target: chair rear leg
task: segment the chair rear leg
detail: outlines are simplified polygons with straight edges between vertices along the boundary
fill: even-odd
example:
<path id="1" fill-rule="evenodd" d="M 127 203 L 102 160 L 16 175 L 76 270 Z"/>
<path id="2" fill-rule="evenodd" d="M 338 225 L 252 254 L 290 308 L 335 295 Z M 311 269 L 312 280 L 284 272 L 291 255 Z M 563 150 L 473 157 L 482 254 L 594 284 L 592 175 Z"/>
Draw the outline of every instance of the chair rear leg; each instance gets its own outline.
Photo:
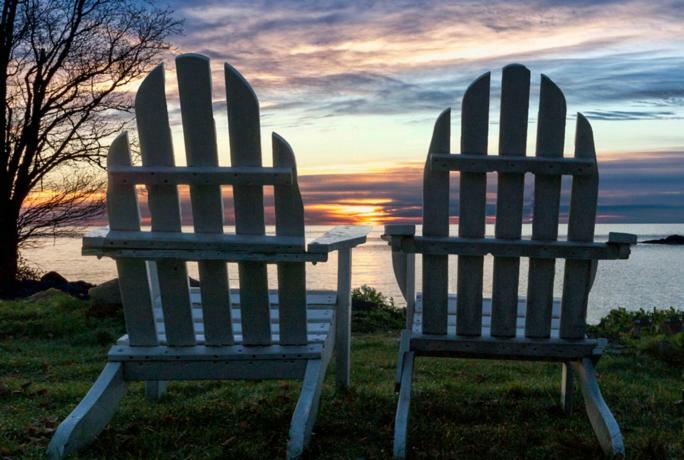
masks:
<path id="1" fill-rule="evenodd" d="M 406 451 L 409 415 L 413 373 L 414 352 L 406 352 L 403 356 L 403 363 L 400 389 L 395 420 L 395 428 L 393 454 L 395 459 L 404 459 L 406 456 Z"/>
<path id="2" fill-rule="evenodd" d="M 573 398 L 574 386 L 573 371 L 570 363 L 563 363 L 562 366 L 561 395 L 561 406 L 566 416 L 571 416 L 573 409 Z"/>
<path id="3" fill-rule="evenodd" d="M 576 361 L 571 363 L 573 369 L 577 376 L 580 387 L 584 398 L 586 410 L 594 431 L 605 454 L 611 458 L 624 458 L 624 444 L 619 426 L 613 415 L 602 397 L 592 362 L 590 358 L 585 358 L 580 361 Z"/>
<path id="4" fill-rule="evenodd" d="M 108 363 L 105 367 L 92 387 L 78 405 L 58 427 L 49 444 L 47 451 L 48 457 L 52 459 L 60 459 L 78 450 L 92 442 L 105 427 L 114 414 L 126 390 L 126 384 L 123 377 L 123 365 L 119 363 Z"/>
<path id="5" fill-rule="evenodd" d="M 147 399 L 152 400 L 159 400 L 166 394 L 168 383 L 167 381 L 145 381 L 145 395 Z"/>
<path id="6" fill-rule="evenodd" d="M 318 411 L 320 396 L 325 376 L 326 368 L 326 363 L 321 360 L 309 360 L 306 368 L 300 396 L 292 417 L 287 448 L 287 459 L 293 459 L 300 458 L 308 444 Z"/>

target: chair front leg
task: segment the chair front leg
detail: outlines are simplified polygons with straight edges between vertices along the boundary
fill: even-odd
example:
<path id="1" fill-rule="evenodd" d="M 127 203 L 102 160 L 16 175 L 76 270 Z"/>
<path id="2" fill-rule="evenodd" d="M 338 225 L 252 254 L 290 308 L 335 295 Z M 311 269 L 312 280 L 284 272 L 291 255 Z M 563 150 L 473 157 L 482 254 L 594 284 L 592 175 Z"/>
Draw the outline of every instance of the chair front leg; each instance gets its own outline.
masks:
<path id="1" fill-rule="evenodd" d="M 347 389 L 350 384 L 350 358 L 351 336 L 351 248 L 345 248 L 338 251 L 338 273 L 335 334 L 336 364 L 336 380 L 338 388 L 343 389 Z"/>

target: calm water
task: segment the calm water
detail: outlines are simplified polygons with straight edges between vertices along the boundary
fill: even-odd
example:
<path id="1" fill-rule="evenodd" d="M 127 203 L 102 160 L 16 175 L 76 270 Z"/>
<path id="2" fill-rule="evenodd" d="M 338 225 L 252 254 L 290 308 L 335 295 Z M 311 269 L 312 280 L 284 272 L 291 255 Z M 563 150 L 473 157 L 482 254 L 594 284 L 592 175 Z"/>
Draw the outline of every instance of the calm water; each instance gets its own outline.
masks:
<path id="1" fill-rule="evenodd" d="M 617 307 L 632 309 L 673 306 L 684 310 L 684 246 L 639 245 L 634 247 L 630 259 L 626 261 L 601 261 L 595 284 L 590 296 L 589 321 L 596 321 L 610 309 Z M 47 240 L 39 247 L 26 250 L 23 254 L 30 262 L 44 270 L 56 270 L 70 280 L 82 279 L 94 283 L 99 283 L 116 277 L 113 260 L 80 256 L 80 238 L 63 238 L 55 240 Z M 380 238 L 382 227 L 375 227 L 367 243 L 353 252 L 353 286 L 368 284 L 393 297 L 399 305 L 405 304 L 394 279 L 389 248 Z M 597 240 L 605 242 L 609 231 L 624 232 L 637 234 L 640 240 L 659 238 L 671 234 L 684 234 L 684 224 L 607 224 L 597 226 Z M 334 288 L 336 284 L 336 257 L 334 253 L 328 262 L 307 266 L 307 283 L 310 288 Z M 485 257 L 485 296 L 491 295 L 493 257 Z M 527 279 L 527 259 L 521 259 L 520 295 L 525 295 Z M 456 292 L 456 256 L 450 256 L 450 292 Z M 325 232 L 330 227 L 312 226 L 307 229 L 307 239 L 311 240 Z M 563 263 L 558 263 L 556 280 L 556 296 L 561 294 L 562 269 Z M 229 274 L 232 285 L 237 286 L 237 266 L 229 263 Z M 275 267 L 269 266 L 269 281 L 275 287 Z M 197 277 L 197 264 L 189 263 L 190 276 Z M 417 260 L 417 285 L 421 283 L 420 256 Z M 528 237 L 531 233 L 531 225 L 524 225 L 523 234 Z M 487 235 L 493 235 L 493 226 L 487 226 Z M 451 234 L 457 235 L 457 227 L 452 225 Z M 562 240 L 565 228 L 560 228 Z"/>

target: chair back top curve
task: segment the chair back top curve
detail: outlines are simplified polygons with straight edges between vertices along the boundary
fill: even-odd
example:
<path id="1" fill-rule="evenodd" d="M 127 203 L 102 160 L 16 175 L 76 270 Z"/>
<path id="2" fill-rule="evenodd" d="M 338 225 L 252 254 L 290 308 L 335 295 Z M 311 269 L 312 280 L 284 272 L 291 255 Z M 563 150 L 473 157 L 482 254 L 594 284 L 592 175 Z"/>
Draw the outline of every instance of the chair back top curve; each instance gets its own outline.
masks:
<path id="1" fill-rule="evenodd" d="M 578 112 L 574 157 L 564 157 L 566 106 L 564 95 L 551 79 L 542 74 L 538 111 L 535 156 L 526 156 L 529 96 L 530 92 L 530 71 L 522 65 L 514 64 L 503 68 L 498 156 L 487 153 L 489 119 L 490 73 L 486 73 L 473 82 L 463 96 L 462 105 L 460 153 L 450 154 L 450 110 L 444 111 L 436 121 L 424 171 L 423 218 L 423 236 L 414 238 L 415 252 L 423 252 L 423 334 L 447 334 L 448 310 L 448 254 L 458 254 L 456 335 L 481 336 L 483 312 L 483 255 L 494 254 L 494 262 L 490 333 L 492 337 L 508 338 L 520 336 L 518 297 L 520 257 L 530 257 L 524 335 L 529 338 L 548 338 L 551 331 L 556 258 L 566 258 L 560 312 L 559 337 L 565 339 L 584 339 L 588 295 L 595 275 L 597 258 L 610 258 L 610 249 L 593 242 L 599 178 L 592 129 L 587 119 Z M 558 241 L 559 208 L 562 175 L 572 176 L 567 241 Z M 485 238 L 485 212 L 487 197 L 487 173 L 497 173 L 495 238 Z M 521 239 L 525 173 L 534 176 L 532 239 Z M 458 237 L 449 236 L 449 171 L 459 171 L 459 216 Z"/>
<path id="2" fill-rule="evenodd" d="M 284 139 L 273 132 L 273 167 L 262 167 L 259 104 L 252 87 L 234 67 L 225 64 L 226 96 L 231 167 L 219 166 L 215 125 L 213 115 L 211 72 L 209 58 L 196 54 L 184 54 L 175 59 L 187 167 L 178 167 L 175 163 L 165 90 L 164 66 L 160 65 L 150 72 L 140 86 L 135 99 L 135 110 L 142 166 L 133 166 L 126 132 L 119 135 L 110 147 L 107 163 L 108 171 L 107 207 L 110 229 L 105 244 L 135 242 L 135 248 L 145 247 L 149 257 L 122 250 L 118 252 L 117 267 L 130 346 L 155 346 L 163 336 L 168 346 L 192 346 L 199 343 L 194 322 L 203 321 L 203 345 L 270 345 L 274 340 L 283 345 L 307 345 L 304 216 L 293 151 Z M 276 231 L 274 236 L 265 233 L 263 187 L 267 185 L 274 187 Z M 193 308 L 186 266 L 188 260 L 198 260 L 202 309 Z M 279 311 L 271 311 L 267 281 L 266 262 L 278 261 Z M 193 233 L 181 232 L 182 215 L 178 185 L 189 185 Z M 230 195 L 222 193 L 222 186 L 232 185 L 236 230 L 234 235 L 224 234 L 224 201 Z M 151 229 L 141 232 L 137 185 L 146 185 Z M 231 308 L 238 300 L 231 297 L 226 260 L 237 260 L 239 268 L 239 309 Z M 241 323 L 239 337 L 233 332 L 235 320 Z M 164 321 L 155 316 L 155 310 L 160 310 Z"/>

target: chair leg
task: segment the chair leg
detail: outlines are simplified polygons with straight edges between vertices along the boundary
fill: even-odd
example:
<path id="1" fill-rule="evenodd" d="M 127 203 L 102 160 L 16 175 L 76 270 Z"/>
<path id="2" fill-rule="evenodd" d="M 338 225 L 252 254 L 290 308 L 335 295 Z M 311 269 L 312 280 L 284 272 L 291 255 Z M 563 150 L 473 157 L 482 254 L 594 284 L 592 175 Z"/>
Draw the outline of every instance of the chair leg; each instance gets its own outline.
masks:
<path id="1" fill-rule="evenodd" d="M 337 388 L 343 390 L 347 390 L 350 385 L 351 329 L 351 249 L 343 249 L 338 252 L 338 273 L 337 296 L 336 314 L 335 323 L 336 379 Z"/>
<path id="2" fill-rule="evenodd" d="M 624 444 L 619 426 L 613 415 L 602 397 L 592 362 L 590 358 L 585 358 L 580 361 L 575 361 L 571 363 L 573 370 L 576 374 L 584 398 L 586 410 L 594 431 L 605 454 L 611 458 L 624 458 Z"/>
<path id="3" fill-rule="evenodd" d="M 563 363 L 562 366 L 561 395 L 561 406 L 566 416 L 571 416 L 573 409 L 573 396 L 574 388 L 573 371 L 570 363 Z"/>
<path id="4" fill-rule="evenodd" d="M 60 459 L 91 443 L 104 428 L 114 414 L 126 390 L 126 384 L 123 377 L 123 365 L 119 363 L 108 363 L 103 370 L 95 383 L 78 405 L 71 413 L 58 427 L 50 442 L 47 451 L 48 457 L 52 459 Z"/>
<path id="5" fill-rule="evenodd" d="M 325 376 L 326 366 L 322 360 L 310 360 L 307 365 L 299 399 L 293 414 L 290 427 L 287 451 L 287 459 L 293 459 L 300 458 L 308 444 L 317 414 L 321 392 Z"/>
<path id="6" fill-rule="evenodd" d="M 159 400 L 166 394 L 168 383 L 167 381 L 145 381 L 145 395 L 147 399 L 157 401 L 155 400 Z"/>
<path id="7" fill-rule="evenodd" d="M 406 451 L 409 415 L 413 373 L 414 352 L 406 352 L 403 356 L 403 369 L 401 379 L 401 383 L 395 419 L 395 427 L 393 453 L 395 459 L 404 459 L 406 456 Z"/>
<path id="8" fill-rule="evenodd" d="M 401 335 L 398 358 L 397 361 L 397 366 L 395 378 L 395 393 L 399 392 L 401 387 L 402 373 L 403 375 L 404 356 L 409 348 L 410 336 L 411 330 L 404 330 Z"/>

